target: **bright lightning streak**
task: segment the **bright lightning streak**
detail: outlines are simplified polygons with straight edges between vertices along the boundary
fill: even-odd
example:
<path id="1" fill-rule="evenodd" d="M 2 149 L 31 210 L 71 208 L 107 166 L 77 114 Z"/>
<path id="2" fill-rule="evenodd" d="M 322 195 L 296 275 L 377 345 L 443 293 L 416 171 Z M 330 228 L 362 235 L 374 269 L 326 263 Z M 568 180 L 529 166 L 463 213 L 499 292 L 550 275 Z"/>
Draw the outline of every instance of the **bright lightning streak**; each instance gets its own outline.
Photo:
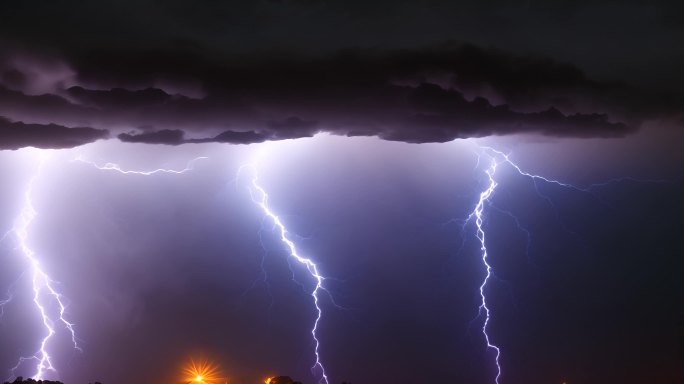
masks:
<path id="1" fill-rule="evenodd" d="M 470 222 L 474 219 L 476 227 L 476 236 L 480 242 L 481 258 L 486 274 L 479 288 L 479 293 L 481 298 L 478 315 L 484 317 L 482 330 L 488 349 L 495 350 L 495 363 L 497 372 L 494 381 L 499 384 L 502 371 L 499 360 L 501 353 L 500 348 L 492 342 L 487 330 L 491 319 L 491 311 L 487 304 L 486 290 L 489 282 L 493 275 L 493 270 L 488 258 L 489 256 L 485 241 L 486 233 L 484 228 L 485 214 L 485 204 L 491 204 L 491 199 L 498 184 L 495 178 L 495 174 L 499 165 L 504 163 L 510 165 L 519 174 L 532 180 L 538 194 L 552 205 L 550 198 L 540 193 L 537 183 L 541 181 L 582 192 L 591 192 L 587 189 L 583 189 L 570 184 L 547 178 L 524 171 L 510 159 L 508 154 L 490 147 L 479 147 L 490 159 L 489 167 L 485 170 L 488 183 L 486 189 L 480 193 L 478 201 L 473 210 L 469 215 L 464 224 Z M 527 235 L 528 259 L 529 253 L 530 233 L 521 226 L 517 218 L 511 213 L 507 211 L 501 211 L 513 218 L 518 228 L 524 231 Z M 478 155 L 477 165 L 482 159 Z"/>
<path id="2" fill-rule="evenodd" d="M 33 377 L 37 380 L 42 380 L 48 371 L 56 373 L 57 371 L 52 362 L 52 358 L 47 349 L 50 339 L 57 333 L 56 324 L 60 323 L 70 332 L 71 340 L 75 349 L 82 351 L 78 344 L 73 323 L 65 318 L 66 309 L 65 298 L 55 287 L 55 283 L 41 266 L 35 252 L 28 244 L 29 228 L 37 214 L 32 201 L 33 188 L 36 180 L 40 174 L 45 162 L 43 158 L 36 173 L 30 180 L 24 194 L 24 204 L 19 216 L 16 221 L 12 230 L 16 235 L 19 244 L 18 248 L 29 263 L 32 277 L 33 301 L 41 317 L 46 334 L 42 340 L 39 349 L 33 356 L 20 358 L 16 366 L 12 370 L 13 374 L 25 361 L 33 360 L 37 361 L 36 372 Z M 57 314 L 52 316 L 49 304 L 57 308 Z"/>
<path id="3" fill-rule="evenodd" d="M 193 159 L 188 162 L 185 168 L 179 170 L 160 168 L 148 171 L 132 170 L 123 170 L 120 165 L 109 162 L 101 165 L 89 160 L 84 159 L 82 156 L 79 156 L 71 161 L 81 162 L 92 166 L 100 170 L 113 171 L 123 174 L 130 174 L 148 176 L 161 173 L 172 174 L 183 174 L 194 169 L 195 163 L 200 160 L 207 159 L 207 157 L 198 157 Z"/>
<path id="4" fill-rule="evenodd" d="M 320 291 L 326 291 L 323 285 L 324 277 L 320 274 L 317 266 L 311 259 L 304 257 L 299 254 L 295 245 L 288 235 L 289 233 L 277 214 L 272 211 L 268 204 L 268 194 L 258 183 L 258 176 L 256 166 L 252 164 L 241 166 L 238 171 L 238 175 L 246 168 L 250 168 L 253 175 L 250 184 L 252 188 L 249 189 L 253 202 L 259 206 L 265 215 L 272 220 L 280 235 L 280 240 L 288 248 L 290 256 L 305 267 L 309 273 L 316 282 L 315 287 L 311 293 L 317 314 L 313 326 L 311 330 L 311 334 L 315 342 L 314 355 L 315 353 L 315 362 L 311 369 L 314 373 L 317 367 L 321 372 L 320 384 L 328 384 L 328 378 L 324 367 L 321 361 L 319 350 L 320 348 L 320 342 L 317 336 L 317 331 L 322 315 L 322 310 L 319 304 L 319 295 Z"/>
<path id="5" fill-rule="evenodd" d="M 541 194 L 538 189 L 537 182 L 541 181 L 584 192 L 589 191 L 576 186 L 523 171 L 519 166 L 510 160 L 509 155 L 490 147 L 480 147 L 490 159 L 489 165 L 485 172 L 487 176 L 487 186 L 479 195 L 479 199 L 473 210 L 469 215 L 464 224 L 470 222 L 474 219 L 476 227 L 476 236 L 480 243 L 480 247 L 482 263 L 485 268 L 486 274 L 479 288 L 480 302 L 478 317 L 483 316 L 484 320 L 482 330 L 488 348 L 495 351 L 495 363 L 497 372 L 494 380 L 498 384 L 502 371 L 499 360 L 501 353 L 500 348 L 492 342 L 487 330 L 491 319 L 491 311 L 487 304 L 486 290 L 489 282 L 493 275 L 493 270 L 488 258 L 489 256 L 485 241 L 486 233 L 484 228 L 485 214 L 485 204 L 491 203 L 491 199 L 498 184 L 495 178 L 497 167 L 502 163 L 506 163 L 516 170 L 520 175 L 532 179 L 537 193 L 551 203 L 549 198 Z M 512 217 L 520 230 L 522 228 L 516 217 L 507 211 L 502 211 Z M 528 239 L 528 253 L 530 235 L 528 231 L 524 230 Z M 478 166 L 481 159 L 478 155 Z"/>
<path id="6" fill-rule="evenodd" d="M 39 349 L 33 356 L 20 358 L 17 364 L 12 369 L 12 374 L 27 361 L 36 361 L 36 372 L 33 377 L 37 380 L 43 379 L 48 372 L 58 373 L 47 348 L 50 341 L 57 332 L 56 324 L 61 323 L 70 333 L 74 348 L 80 351 L 75 332 L 74 325 L 65 318 L 66 309 L 65 298 L 55 287 L 55 283 L 41 267 L 35 253 L 28 244 L 29 228 L 37 214 L 32 201 L 33 188 L 36 180 L 40 174 L 45 162 L 43 158 L 36 173 L 30 180 L 24 195 L 24 205 L 13 229 L 0 238 L 0 243 L 11 233 L 16 234 L 21 252 L 29 262 L 32 275 L 33 301 L 39 312 L 47 335 L 42 339 Z M 80 156 L 72 160 L 90 165 L 100 170 L 117 172 L 123 174 L 128 174 L 148 176 L 156 174 L 182 174 L 194 169 L 194 163 L 207 157 L 198 157 L 188 162 L 185 168 L 178 170 L 161 168 L 148 171 L 130 170 L 124 170 L 117 164 L 111 162 L 100 165 Z M 0 300 L 0 315 L 2 315 L 5 306 L 13 298 L 10 294 L 7 299 Z M 50 314 L 51 308 L 44 300 L 51 300 L 51 305 L 57 309 L 58 314 L 55 318 Z"/>
<path id="7" fill-rule="evenodd" d="M 481 258 L 486 271 L 486 275 L 479 288 L 481 300 L 478 316 L 484 316 L 482 331 L 487 344 L 487 348 L 495 350 L 495 362 L 497 370 L 495 381 L 498 384 L 502 373 L 501 366 L 499 360 L 501 353 L 500 348 L 492 342 L 487 330 L 491 317 L 490 309 L 487 304 L 487 298 L 486 291 L 489 280 L 494 276 L 492 267 L 488 259 L 488 253 L 486 245 L 484 224 L 485 218 L 485 204 L 491 206 L 491 199 L 498 184 L 495 178 L 495 174 L 499 165 L 506 164 L 515 170 L 519 175 L 530 179 L 533 183 L 537 194 L 546 200 L 555 208 L 555 206 L 549 197 L 540 192 L 538 186 L 539 182 L 547 183 L 585 193 L 594 194 L 592 188 L 604 186 L 611 183 L 624 181 L 643 182 L 669 182 L 665 180 L 642 180 L 631 178 L 612 179 L 606 182 L 593 184 L 585 188 L 579 187 L 574 185 L 527 172 L 511 160 L 508 154 L 491 147 L 482 146 L 478 148 L 491 159 L 489 166 L 485 171 L 488 179 L 488 185 L 479 195 L 479 199 L 473 210 L 463 224 L 463 226 L 474 219 L 476 227 L 476 236 L 480 242 Z M 527 252 L 529 260 L 530 232 L 524 229 L 518 219 L 510 212 L 492 206 L 513 219 L 518 229 L 523 231 L 527 237 Z M 478 155 L 477 165 L 481 160 Z"/>
<path id="8" fill-rule="evenodd" d="M 474 209 L 467 218 L 466 222 L 470 222 L 475 217 L 476 235 L 480 243 L 481 256 L 482 262 L 486 270 L 486 274 L 479 288 L 481 303 L 479 307 L 478 317 L 484 315 L 484 320 L 482 330 L 488 349 L 493 349 L 495 352 L 495 362 L 497 370 L 495 381 L 498 384 L 501 373 L 501 367 L 499 362 L 500 352 L 500 348 L 493 344 L 487 331 L 487 329 L 490 319 L 490 310 L 487 304 L 487 297 L 485 292 L 489 281 L 493 274 L 491 265 L 488 260 L 488 252 L 486 246 L 484 225 L 484 215 L 485 203 L 489 202 L 497 186 L 494 175 L 499 164 L 496 158 L 492 157 L 491 162 L 486 171 L 488 178 L 488 185 L 486 189 L 480 193 L 478 201 Z"/>
<path id="9" fill-rule="evenodd" d="M 583 192 L 588 192 L 588 189 L 584 189 L 571 184 L 562 182 L 557 180 L 546 178 L 542 176 L 534 174 L 529 173 L 524 171 L 516 164 L 509 158 L 510 155 L 490 147 L 479 147 L 484 150 L 492 152 L 502 158 L 504 162 L 508 164 L 512 167 L 521 175 L 532 179 L 536 187 L 538 181 L 542 181 L 548 183 L 572 189 Z"/>
<path id="10" fill-rule="evenodd" d="M 510 159 L 510 155 L 503 152 L 487 146 L 481 146 L 480 149 L 491 152 L 503 158 L 504 162 L 508 164 L 513 168 L 521 175 L 532 179 L 536 188 L 538 180 L 547 183 L 548 183 L 582 192 L 591 193 L 593 189 L 610 185 L 610 184 L 626 182 L 639 183 L 651 183 L 668 184 L 673 182 L 675 180 L 661 179 L 642 179 L 629 176 L 610 179 L 609 180 L 590 184 L 586 187 L 581 187 L 568 183 L 534 174 L 524 171 L 515 163 Z"/>

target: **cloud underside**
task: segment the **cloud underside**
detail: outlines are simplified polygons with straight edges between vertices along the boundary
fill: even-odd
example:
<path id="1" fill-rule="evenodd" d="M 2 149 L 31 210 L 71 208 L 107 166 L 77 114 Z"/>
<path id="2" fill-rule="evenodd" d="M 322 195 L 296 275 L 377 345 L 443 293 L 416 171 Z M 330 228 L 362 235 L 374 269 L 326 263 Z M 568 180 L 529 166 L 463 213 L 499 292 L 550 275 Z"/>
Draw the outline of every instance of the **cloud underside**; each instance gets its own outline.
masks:
<path id="1" fill-rule="evenodd" d="M 19 149 L 25 147 L 32 147 L 46 149 L 55 149 L 70 148 L 86 144 L 101 139 L 107 138 L 109 134 L 106 130 L 97 129 L 86 127 L 80 127 L 70 128 L 54 124 L 27 124 L 20 122 L 12 122 L 4 118 L 0 117 L 0 149 L 9 150 Z"/>
<path id="2" fill-rule="evenodd" d="M 517 57 L 497 51 L 468 46 L 446 45 L 423 50 L 390 52 L 351 51 L 325 58 L 310 59 L 264 56 L 229 60 L 198 54 L 194 56 L 110 51 L 53 59 L 66 62 L 73 73 L 69 79 L 52 84 L 48 91 L 32 92 L 46 76 L 21 69 L 9 55 L 0 58 L 0 120 L 0 149 L 14 149 L 26 146 L 57 148 L 76 146 L 111 136 L 125 142 L 172 145 L 212 142 L 242 144 L 306 137 L 322 132 L 346 136 L 376 136 L 382 139 L 412 143 L 443 142 L 464 138 L 531 133 L 557 137 L 620 137 L 635 131 L 643 119 L 670 112 L 678 106 L 669 100 L 667 105 L 649 102 L 632 89 L 620 84 L 602 84 L 589 79 L 573 66 L 542 58 Z M 189 83 L 201 92 L 187 92 Z"/>

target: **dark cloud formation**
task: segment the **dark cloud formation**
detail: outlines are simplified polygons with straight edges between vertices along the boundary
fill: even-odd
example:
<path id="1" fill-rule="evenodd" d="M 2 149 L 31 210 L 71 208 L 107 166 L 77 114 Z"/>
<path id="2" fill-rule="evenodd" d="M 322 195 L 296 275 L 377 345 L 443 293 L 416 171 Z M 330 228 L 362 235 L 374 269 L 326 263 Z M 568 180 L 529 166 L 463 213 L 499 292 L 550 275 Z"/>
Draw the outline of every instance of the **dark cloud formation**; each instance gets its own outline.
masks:
<path id="1" fill-rule="evenodd" d="M 28 124 L 20 122 L 13 122 L 6 118 L 0 116 L 0 150 L 17 149 L 24 147 L 31 147 L 51 149 L 68 148 L 79 146 L 100 139 L 106 138 L 109 133 L 105 130 L 83 127 L 70 128 L 55 124 Z"/>
<path id="2" fill-rule="evenodd" d="M 118 135 L 119 140 L 124 142 L 154 144 L 177 145 L 191 143 L 205 143 L 214 142 L 219 143 L 242 144 L 257 143 L 265 141 L 269 138 L 264 134 L 252 131 L 225 131 L 213 137 L 200 139 L 186 139 L 183 131 L 179 130 L 162 130 L 146 133 L 135 134 L 123 133 Z"/>
<path id="3" fill-rule="evenodd" d="M 138 134 L 131 134 L 123 133 L 117 136 L 122 142 L 157 144 L 176 145 L 184 143 L 184 135 L 183 131 L 177 130 L 162 130 L 154 132 Z"/>
<path id="4" fill-rule="evenodd" d="M 656 56 L 653 46 L 679 47 L 654 31 L 618 52 L 623 37 L 609 45 L 597 38 L 618 31 L 651 30 L 652 20 L 641 20 L 654 7 L 636 4 L 621 7 L 608 2 L 575 2 L 552 7 L 528 3 L 521 9 L 496 2 L 487 5 L 467 0 L 457 5 L 439 1 L 411 3 L 382 1 L 366 4 L 338 1 L 258 1 L 232 2 L 204 8 L 182 2 L 125 1 L 94 7 L 86 2 L 60 2 L 49 5 L 31 1 L 8 5 L 8 20 L 0 28 L 0 114 L 21 122 L 107 129 L 124 141 L 173 145 L 203 142 L 247 143 L 312 136 L 319 131 L 348 136 L 365 135 L 415 143 L 447 141 L 460 138 L 531 133 L 557 137 L 620 137 L 636 131 L 646 119 L 678 121 L 684 101 L 670 80 L 650 89 L 642 85 L 654 82 L 656 71 L 679 73 L 652 63 L 678 59 L 678 53 Z M 667 16 L 680 8 L 678 4 L 663 3 L 654 17 L 674 36 L 683 31 Z M 552 20 L 567 29 L 564 34 L 547 25 L 546 32 L 512 27 L 510 18 L 531 27 Z M 622 68 L 644 56 L 651 58 L 638 75 Z M 603 16 L 603 6 L 611 10 L 611 29 L 600 17 L 587 19 L 584 11 Z M 584 50 L 570 55 L 567 36 L 575 37 Z M 623 50 L 635 56 L 634 61 L 624 60 Z M 472 22 L 478 27 L 466 33 Z"/>
<path id="5" fill-rule="evenodd" d="M 644 119 L 676 113 L 679 103 L 653 103 L 627 85 L 595 82 L 574 66 L 543 58 L 516 56 L 470 45 L 446 44 L 426 49 L 409 51 L 347 50 L 329 57 L 304 59 L 300 57 L 253 56 L 224 60 L 197 55 L 105 51 L 79 58 L 68 64 L 74 76 L 53 85 L 53 91 L 41 94 L 28 94 L 17 79 L 29 77 L 5 62 L 4 88 L 0 88 L 0 113 L 25 122 L 71 126 L 90 126 L 115 132 L 122 141 L 172 145 L 207 142 L 248 143 L 305 137 L 321 132 L 352 136 L 364 135 L 414 143 L 443 142 L 461 138 L 530 133 L 559 137 L 619 137 L 633 132 Z M 183 78 L 199 85 L 202 95 L 183 94 Z"/>

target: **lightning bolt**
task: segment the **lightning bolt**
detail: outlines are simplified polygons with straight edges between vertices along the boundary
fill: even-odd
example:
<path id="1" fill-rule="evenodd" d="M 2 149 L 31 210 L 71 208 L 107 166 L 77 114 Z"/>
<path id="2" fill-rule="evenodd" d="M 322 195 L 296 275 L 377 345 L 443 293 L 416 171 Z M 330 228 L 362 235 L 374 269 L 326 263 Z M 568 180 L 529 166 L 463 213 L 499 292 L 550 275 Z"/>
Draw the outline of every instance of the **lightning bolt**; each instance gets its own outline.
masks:
<path id="1" fill-rule="evenodd" d="M 317 336 L 318 326 L 322 316 L 322 310 L 319 304 L 319 293 L 323 291 L 327 292 L 323 286 L 324 277 L 320 274 L 316 265 L 311 259 L 303 257 L 299 254 L 293 241 L 289 239 L 289 234 L 281 220 L 270 208 L 268 204 L 268 194 L 258 183 L 257 170 L 253 163 L 239 167 L 238 176 L 244 169 L 251 168 L 253 176 L 251 180 L 249 189 L 252 201 L 260 207 L 266 217 L 272 220 L 280 235 L 281 242 L 288 248 L 290 256 L 305 267 L 316 283 L 314 289 L 311 293 L 316 310 L 316 318 L 311 333 L 315 343 L 315 362 L 312 368 L 312 373 L 319 369 L 321 373 L 320 384 L 328 384 L 328 377 L 320 357 L 320 342 Z M 120 165 L 109 162 L 102 165 L 79 156 L 71 161 L 83 163 L 104 171 L 112 171 L 124 174 L 130 174 L 148 176 L 160 173 L 181 174 L 193 170 L 196 162 L 208 157 L 197 157 L 188 162 L 184 169 L 178 170 L 161 168 L 149 171 L 133 170 L 125 170 Z M 262 260 L 262 272 L 264 281 L 266 277 Z"/>
<path id="2" fill-rule="evenodd" d="M 468 223 L 474 221 L 476 229 L 475 233 L 480 245 L 480 255 L 486 274 L 479 287 L 480 302 L 477 318 L 483 317 L 484 319 L 481 330 L 488 348 L 494 351 L 494 361 L 496 368 L 495 384 L 499 384 L 502 373 L 500 361 L 501 351 L 500 347 L 494 344 L 488 332 L 488 328 L 491 318 L 491 311 L 488 305 L 486 290 L 490 280 L 495 277 L 492 266 L 489 262 L 489 256 L 486 244 L 486 232 L 484 227 L 485 219 L 485 206 L 491 206 L 512 218 L 518 229 L 523 231 L 527 238 L 527 253 L 529 261 L 529 247 L 531 236 L 528 230 L 524 229 L 519 221 L 512 212 L 499 209 L 490 203 L 498 184 L 495 177 L 498 167 L 502 164 L 507 164 L 521 176 L 531 179 L 538 195 L 547 201 L 555 208 L 550 198 L 539 191 L 538 182 L 548 183 L 582 192 L 591 193 L 589 189 L 580 188 L 573 185 L 524 171 L 510 159 L 508 154 L 490 147 L 481 146 L 479 150 L 490 159 L 489 165 L 485 171 L 487 178 L 486 188 L 479 195 L 478 200 L 473 210 L 464 222 L 462 228 Z M 481 157 L 478 153 L 477 164 L 480 165 Z"/>
<path id="3" fill-rule="evenodd" d="M 484 151 L 493 153 L 497 156 L 501 158 L 504 162 L 508 164 L 513 168 L 522 176 L 530 178 L 534 183 L 536 188 L 538 181 L 542 181 L 548 183 L 557 185 L 563 187 L 576 190 L 577 191 L 586 192 L 589 190 L 586 188 L 581 188 L 576 186 L 572 184 L 562 182 L 557 180 L 551 179 L 538 175 L 529 173 L 523 170 L 516 164 L 510 159 L 510 155 L 503 152 L 495 149 L 491 147 L 484 146 L 479 148 Z"/>
<path id="4" fill-rule="evenodd" d="M 594 188 L 606 186 L 613 183 L 625 182 L 646 183 L 668 183 L 672 180 L 660 180 L 654 179 L 644 180 L 628 177 L 613 179 L 603 182 L 591 184 L 586 187 L 579 187 L 575 185 L 528 172 L 524 170 L 510 159 L 510 155 L 491 147 L 479 146 L 476 169 L 481 161 L 481 153 L 487 156 L 490 160 L 489 165 L 485 171 L 487 178 L 487 186 L 480 194 L 474 209 L 462 223 L 461 227 L 463 231 L 466 224 L 474 221 L 476 229 L 475 234 L 480 244 L 480 255 L 486 274 L 479 287 L 480 303 L 477 318 L 484 317 L 484 321 L 481 330 L 486 342 L 487 348 L 494 350 L 496 370 L 495 382 L 499 384 L 502 373 L 500 361 L 501 351 L 500 347 L 493 343 L 487 329 L 491 319 L 491 312 L 488 304 L 486 291 L 489 281 L 496 276 L 489 261 L 486 239 L 485 223 L 486 217 L 485 206 L 493 208 L 512 218 L 518 230 L 524 232 L 527 238 L 527 255 L 530 262 L 529 250 L 531 239 L 531 233 L 522 226 L 520 222 L 512 212 L 498 208 L 492 204 L 491 200 L 498 185 L 495 177 L 498 167 L 505 164 L 521 176 L 531 180 L 538 195 L 552 205 L 554 211 L 556 207 L 549 196 L 543 194 L 539 189 L 539 183 L 546 183 L 573 190 L 577 192 L 588 193 L 603 202 L 593 191 Z"/>
<path id="5" fill-rule="evenodd" d="M 29 263 L 32 275 L 33 301 L 39 313 L 46 333 L 45 337 L 41 340 L 39 349 L 34 355 L 27 357 L 20 357 L 18 362 L 12 369 L 12 374 L 27 361 L 36 361 L 34 379 L 39 380 L 43 379 L 48 372 L 58 373 L 47 348 L 50 341 L 57 332 L 57 324 L 60 324 L 70 332 L 72 342 L 75 349 L 82 351 L 78 343 L 73 323 L 66 319 L 66 298 L 56 289 L 56 284 L 45 271 L 42 267 L 35 253 L 28 243 L 29 229 L 37 214 L 32 199 L 34 185 L 44 166 L 45 161 L 43 157 L 36 173 L 30 180 L 24 194 L 24 202 L 22 210 L 13 227 L 0 241 L 4 240 L 7 235 L 11 233 L 15 234 L 19 244 L 18 248 Z M 104 171 L 112 171 L 128 175 L 137 175 L 148 176 L 156 174 L 182 174 L 192 170 L 196 162 L 207 157 L 198 157 L 188 162 L 185 168 L 179 170 L 160 168 L 148 171 L 134 170 L 126 170 L 117 164 L 109 162 L 101 165 L 79 156 L 71 161 L 83 163 Z M 11 301 L 12 297 L 11 292 L 6 299 L 0 300 L 0 316 L 3 312 L 5 305 Z M 50 314 L 55 308 L 58 314 Z"/>
<path id="6" fill-rule="evenodd" d="M 29 228 L 37 215 L 35 208 L 32 201 L 33 187 L 45 164 L 45 159 L 43 158 L 35 174 L 30 180 L 24 194 L 24 200 L 22 209 L 13 227 L 12 231 L 16 236 L 20 253 L 25 257 L 29 264 L 32 277 L 33 302 L 39 313 L 46 333 L 40 344 L 38 351 L 30 357 L 21 357 L 16 365 L 12 370 L 12 375 L 25 361 L 36 361 L 35 373 L 33 377 L 37 380 L 43 379 L 47 372 L 57 373 L 47 348 L 50 341 L 57 332 L 57 324 L 60 324 L 69 331 L 74 348 L 82 352 L 77 340 L 74 325 L 65 318 L 66 310 L 65 297 L 56 289 L 56 284 L 42 267 L 36 253 L 29 245 Z M 50 313 L 57 309 L 57 314 Z"/>
<path id="7" fill-rule="evenodd" d="M 74 162 L 79 162 L 90 165 L 100 170 L 117 172 L 123 174 L 129 174 L 147 176 L 158 174 L 183 174 L 194 169 L 195 163 L 200 160 L 208 159 L 208 157 L 197 157 L 189 161 L 185 167 L 185 168 L 179 170 L 160 168 L 148 171 L 136 170 L 126 170 L 116 163 L 108 162 L 102 165 L 86 159 L 79 155 L 71 161 Z"/>
<path id="8" fill-rule="evenodd" d="M 480 151 L 490 159 L 489 165 L 485 171 L 487 178 L 486 188 L 479 195 L 478 200 L 473 210 L 464 222 L 463 226 L 474 221 L 476 229 L 475 234 L 480 244 L 480 255 L 486 274 L 479 287 L 480 302 L 477 318 L 483 317 L 484 319 L 481 330 L 488 348 L 494 351 L 494 361 L 496 368 L 495 384 L 499 384 L 502 373 L 500 361 L 501 351 L 500 347 L 494 344 L 488 332 L 488 328 L 491 318 L 491 311 L 488 305 L 486 290 L 490 280 L 495 277 L 492 265 L 490 264 L 486 241 L 486 232 L 484 226 L 486 217 L 485 206 L 492 207 L 509 216 L 513 219 L 518 229 L 523 231 L 527 238 L 527 253 L 529 261 L 529 247 L 531 236 L 528 230 L 524 229 L 519 221 L 512 212 L 499 209 L 490 203 L 498 184 L 495 177 L 498 167 L 503 164 L 509 165 L 521 176 L 531 179 L 538 195 L 547 201 L 555 208 L 555 206 L 549 197 L 541 193 L 538 187 L 538 182 L 544 182 L 586 193 L 591 193 L 590 188 L 581 188 L 574 185 L 527 172 L 514 163 L 507 154 L 491 147 L 481 146 Z M 482 157 L 478 154 L 477 162 L 479 166 Z"/>
<path id="9" fill-rule="evenodd" d="M 480 247 L 482 263 L 485 268 L 486 274 L 479 288 L 480 300 L 480 305 L 478 311 L 478 317 L 484 317 L 484 321 L 482 327 L 482 332 L 485 338 L 487 348 L 495 351 L 495 363 L 497 371 L 495 381 L 498 384 L 501 373 L 501 366 L 499 360 L 501 352 L 499 347 L 493 344 L 487 331 L 491 315 L 487 302 L 486 288 L 490 279 L 493 275 L 492 267 L 489 263 L 488 258 L 488 253 L 485 240 L 486 234 L 484 228 L 484 217 L 485 203 L 489 202 L 497 186 L 494 176 L 499 163 L 495 157 L 491 157 L 491 161 L 489 167 L 485 170 L 488 180 L 487 188 L 480 193 L 478 201 L 475 207 L 466 220 L 466 224 L 474 219 L 476 227 L 476 236 L 480 243 Z"/>
<path id="10" fill-rule="evenodd" d="M 281 242 L 285 245 L 289 252 L 289 256 L 305 267 L 311 277 L 315 280 L 316 284 L 311 294 L 316 311 L 316 317 L 312 328 L 310 332 L 315 343 L 314 353 L 315 355 L 315 360 L 314 364 L 311 368 L 314 375 L 317 369 L 322 373 L 318 384 L 328 384 L 329 382 L 327 374 L 321 360 L 320 353 L 320 342 L 317 335 L 318 326 L 322 317 L 322 310 L 319 303 L 320 299 L 319 295 L 322 291 L 327 292 L 323 285 L 325 277 L 321 275 L 317 266 L 312 259 L 301 256 L 298 251 L 294 242 L 290 239 L 288 231 L 278 215 L 269 207 L 268 200 L 268 194 L 258 182 L 258 176 L 257 167 L 253 164 L 248 164 L 240 167 L 238 171 L 238 176 L 246 169 L 250 169 L 252 173 L 249 190 L 252 200 L 273 223 L 279 234 Z"/>

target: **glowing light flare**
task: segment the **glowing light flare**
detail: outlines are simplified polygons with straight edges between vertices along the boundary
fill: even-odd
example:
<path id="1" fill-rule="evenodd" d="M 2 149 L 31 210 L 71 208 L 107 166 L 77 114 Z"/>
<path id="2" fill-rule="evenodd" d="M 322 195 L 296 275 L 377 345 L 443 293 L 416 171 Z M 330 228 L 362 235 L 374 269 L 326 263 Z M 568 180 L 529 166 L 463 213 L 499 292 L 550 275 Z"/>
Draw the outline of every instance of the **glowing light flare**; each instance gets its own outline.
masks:
<path id="1" fill-rule="evenodd" d="M 56 289 L 56 284 L 42 268 L 35 253 L 28 243 L 29 235 L 29 228 L 37 215 L 35 208 L 32 201 L 33 188 L 36 180 L 39 176 L 45 163 L 45 158 L 43 158 L 35 174 L 30 180 L 24 194 L 24 201 L 22 209 L 12 229 L 17 238 L 19 251 L 28 261 L 32 277 L 33 301 L 40 315 L 45 331 L 45 335 L 41 341 L 38 351 L 32 356 L 20 358 L 17 364 L 12 370 L 13 374 L 25 361 L 36 361 L 36 372 L 33 376 L 34 379 L 39 380 L 43 379 L 48 371 L 57 373 L 47 348 L 49 342 L 57 332 L 56 324 L 60 324 L 69 331 L 73 347 L 78 350 L 82 351 L 77 341 L 74 325 L 65 318 L 66 310 L 65 297 Z M 55 307 L 57 311 L 56 315 L 51 313 Z"/>
<path id="2" fill-rule="evenodd" d="M 329 384 L 328 377 L 322 362 L 320 355 L 320 342 L 317 335 L 318 327 L 322 316 L 322 312 L 319 295 L 321 291 L 327 292 L 323 285 L 325 278 L 321 275 L 317 266 L 313 260 L 300 255 L 294 243 L 288 236 L 289 233 L 278 215 L 273 212 L 269 206 L 268 201 L 268 193 L 258 183 L 258 176 L 257 167 L 253 164 L 248 164 L 240 167 L 238 171 L 238 176 L 245 169 L 251 169 L 252 175 L 249 191 L 253 202 L 260 207 L 264 214 L 271 219 L 280 236 L 281 242 L 285 245 L 289 252 L 289 256 L 305 267 L 309 274 L 315 281 L 315 286 L 311 294 L 316 311 L 316 317 L 312 328 L 310 332 L 315 343 L 314 353 L 315 357 L 315 362 L 311 369 L 314 375 L 317 368 L 321 370 L 320 384 Z"/>
<path id="3" fill-rule="evenodd" d="M 191 359 L 183 369 L 183 381 L 189 383 L 195 383 L 218 384 L 221 382 L 222 378 L 221 372 L 219 366 L 207 360 L 197 360 Z"/>

